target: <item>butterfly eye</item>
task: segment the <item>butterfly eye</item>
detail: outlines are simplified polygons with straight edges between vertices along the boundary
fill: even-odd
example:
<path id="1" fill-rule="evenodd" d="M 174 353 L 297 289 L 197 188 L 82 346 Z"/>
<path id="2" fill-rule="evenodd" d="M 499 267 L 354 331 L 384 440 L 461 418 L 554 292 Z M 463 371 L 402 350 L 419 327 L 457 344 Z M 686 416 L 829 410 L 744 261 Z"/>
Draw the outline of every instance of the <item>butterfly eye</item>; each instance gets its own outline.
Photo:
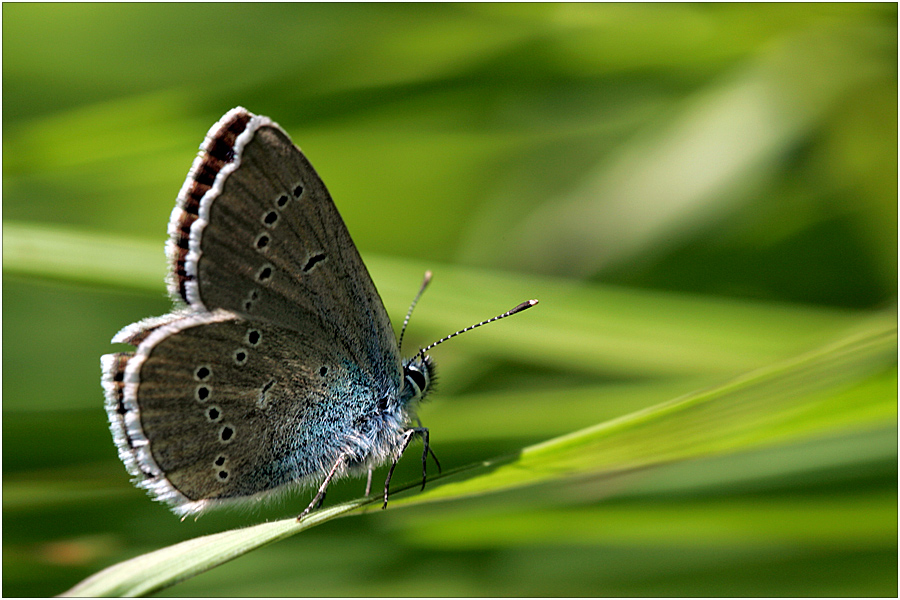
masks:
<path id="1" fill-rule="evenodd" d="M 418 363 L 410 363 L 405 367 L 404 372 L 405 380 L 413 392 L 412 397 L 414 399 L 421 398 L 427 391 L 430 380 L 427 370 L 427 366 L 424 370 Z"/>

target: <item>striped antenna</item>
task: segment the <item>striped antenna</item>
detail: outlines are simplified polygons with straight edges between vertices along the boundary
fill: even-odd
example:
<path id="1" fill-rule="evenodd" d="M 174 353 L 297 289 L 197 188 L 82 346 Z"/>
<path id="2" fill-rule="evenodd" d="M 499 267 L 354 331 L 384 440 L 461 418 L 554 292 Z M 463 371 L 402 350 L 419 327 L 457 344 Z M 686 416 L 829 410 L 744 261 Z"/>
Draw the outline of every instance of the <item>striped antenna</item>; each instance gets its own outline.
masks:
<path id="1" fill-rule="evenodd" d="M 538 304 L 538 300 L 534 299 L 522 303 L 508 311 L 492 318 L 473 325 L 449 335 L 435 342 L 418 352 L 419 356 L 424 358 L 425 353 L 436 346 L 454 337 L 486 324 L 499 320 L 523 311 Z"/>
<path id="2" fill-rule="evenodd" d="M 412 313 L 415 307 L 427 286 L 431 282 L 432 274 L 430 270 L 429 270 L 425 272 L 423 281 L 419 290 L 409 308 L 403 323 L 398 343 L 398 350 L 402 348 L 402 341 Z"/>

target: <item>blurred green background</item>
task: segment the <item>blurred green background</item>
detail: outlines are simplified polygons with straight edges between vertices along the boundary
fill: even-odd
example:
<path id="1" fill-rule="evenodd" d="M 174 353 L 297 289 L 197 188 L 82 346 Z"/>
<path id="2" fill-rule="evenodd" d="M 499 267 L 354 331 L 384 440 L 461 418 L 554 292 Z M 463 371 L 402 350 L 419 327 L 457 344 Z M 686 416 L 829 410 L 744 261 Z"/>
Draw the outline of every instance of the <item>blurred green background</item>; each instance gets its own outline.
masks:
<path id="1" fill-rule="evenodd" d="M 106 565 L 198 535 L 291 515 L 307 504 L 308 492 L 248 510 L 225 510 L 183 523 L 130 485 L 109 436 L 99 381 L 99 361 L 119 327 L 168 310 L 163 249 L 168 216 L 204 132 L 236 104 L 275 119 L 302 147 L 328 186 L 397 325 L 427 267 L 436 275 L 408 331 L 411 348 L 536 296 L 541 306 L 436 350 L 441 388 L 420 412 L 446 468 L 483 460 L 642 409 L 800 354 L 856 332 L 897 331 L 897 9 L 895 4 L 490 4 L 468 5 L 246 4 L 3 4 L 3 594 L 57 595 Z M 626 478 L 591 477 L 332 521 L 167 590 L 171 595 L 430 596 L 582 595 L 893 596 L 897 594 L 897 489 L 896 354 L 867 365 L 821 406 L 880 406 L 854 421 L 836 407 L 813 425 L 798 417 L 781 443 L 722 447 L 703 458 L 650 468 Z M 364 482 L 350 479 L 332 487 L 329 503 L 360 495 Z M 418 460 L 406 458 L 396 481 L 415 479 Z"/>

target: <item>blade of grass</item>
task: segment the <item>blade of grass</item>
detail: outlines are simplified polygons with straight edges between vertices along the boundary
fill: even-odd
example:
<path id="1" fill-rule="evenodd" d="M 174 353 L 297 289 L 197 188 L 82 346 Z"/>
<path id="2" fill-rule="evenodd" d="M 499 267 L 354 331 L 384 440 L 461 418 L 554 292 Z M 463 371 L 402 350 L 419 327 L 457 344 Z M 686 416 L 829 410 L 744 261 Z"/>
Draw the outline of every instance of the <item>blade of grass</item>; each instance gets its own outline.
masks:
<path id="1" fill-rule="evenodd" d="M 220 564 L 227 562 L 257 548 L 273 543 L 342 515 L 360 506 L 365 501 L 353 501 L 314 512 L 301 522 L 292 518 L 196 538 L 119 563 L 95 574 L 61 595 L 81 597 L 106 596 L 144 596 L 194 576 Z"/>

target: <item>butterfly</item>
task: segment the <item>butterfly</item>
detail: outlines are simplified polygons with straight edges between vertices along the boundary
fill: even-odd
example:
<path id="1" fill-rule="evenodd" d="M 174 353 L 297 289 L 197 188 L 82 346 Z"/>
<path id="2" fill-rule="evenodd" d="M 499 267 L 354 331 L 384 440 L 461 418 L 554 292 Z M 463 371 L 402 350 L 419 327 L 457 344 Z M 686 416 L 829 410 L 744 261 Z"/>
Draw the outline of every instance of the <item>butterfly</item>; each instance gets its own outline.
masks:
<path id="1" fill-rule="evenodd" d="M 423 488 L 430 432 L 417 421 L 416 409 L 434 382 L 434 364 L 426 351 L 450 337 L 533 306 L 536 300 L 448 336 L 405 360 L 380 296 L 327 189 L 305 156 L 275 122 L 239 107 L 227 112 L 208 132 L 179 195 L 169 223 L 166 251 L 169 264 L 168 291 L 177 306 L 169 314 L 142 320 L 123 328 L 111 341 L 133 345 L 134 350 L 104 355 L 101 360 L 105 404 L 118 453 L 136 485 L 183 517 L 236 501 L 256 499 L 299 484 L 319 487 L 301 518 L 322 504 L 330 481 L 347 475 L 368 473 L 367 497 L 374 467 L 391 463 L 382 498 L 386 507 L 394 467 L 414 437 L 423 439 Z"/>

